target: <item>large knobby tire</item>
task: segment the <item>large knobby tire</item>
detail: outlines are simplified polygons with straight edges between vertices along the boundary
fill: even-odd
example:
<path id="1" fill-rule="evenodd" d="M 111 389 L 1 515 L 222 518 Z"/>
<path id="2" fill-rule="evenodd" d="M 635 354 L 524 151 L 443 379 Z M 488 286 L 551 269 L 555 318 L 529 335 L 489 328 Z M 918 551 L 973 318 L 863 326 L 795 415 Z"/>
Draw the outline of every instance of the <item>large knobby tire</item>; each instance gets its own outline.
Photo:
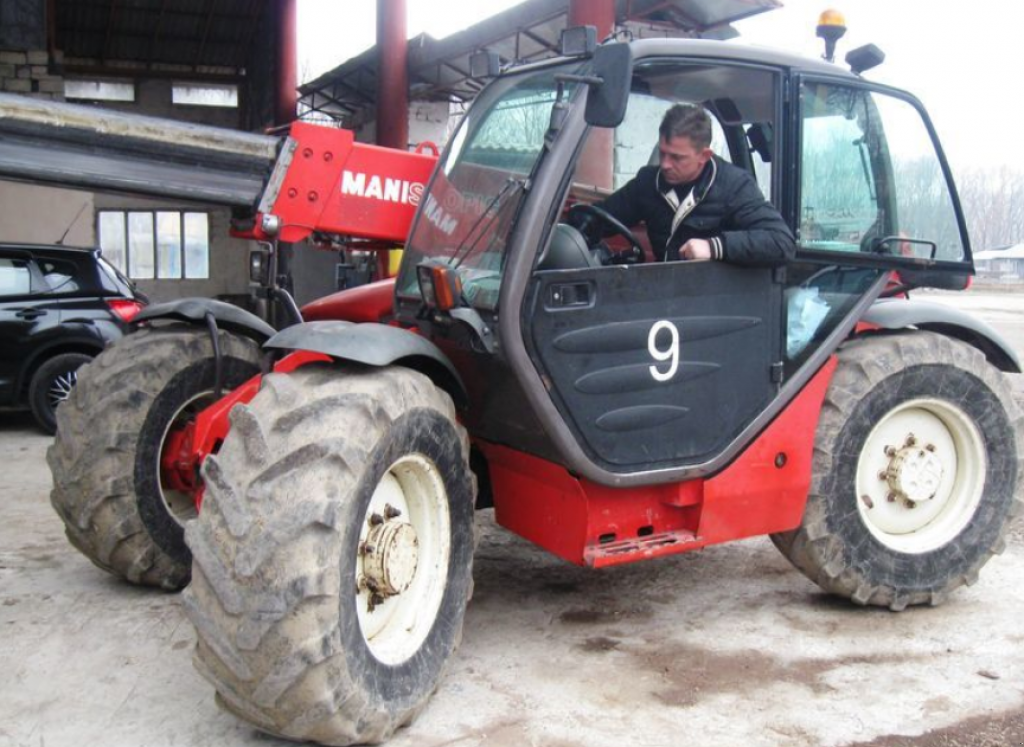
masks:
<path id="1" fill-rule="evenodd" d="M 70 396 L 77 381 L 78 370 L 93 359 L 90 355 L 72 352 L 55 356 L 42 364 L 32 376 L 28 399 L 33 415 L 37 423 L 46 433 L 53 435 L 57 429 L 56 411 Z"/>
<path id="2" fill-rule="evenodd" d="M 58 410 L 58 435 L 46 455 L 55 481 L 50 501 L 64 523 L 69 541 L 100 568 L 137 584 L 179 589 L 188 583 L 192 560 L 184 540 L 184 524 L 196 515 L 192 496 L 166 488 L 161 481 L 160 458 L 167 435 L 213 399 L 215 364 L 208 329 L 174 324 L 143 329 L 124 337 L 83 368 L 70 397 Z M 251 340 L 220 331 L 219 343 L 223 358 L 223 388 L 227 392 L 259 372 L 259 347 Z"/>
<path id="3" fill-rule="evenodd" d="M 312 364 L 288 375 L 269 375 L 253 401 L 232 410 L 232 427 L 220 452 L 203 465 L 207 491 L 200 517 L 188 526 L 185 536 L 193 554 L 193 582 L 184 593 L 186 611 L 197 629 L 196 667 L 216 687 L 218 704 L 265 731 L 292 739 L 340 745 L 383 741 L 417 714 L 437 686 L 447 662 L 460 641 L 466 605 L 472 590 L 473 518 L 476 481 L 469 467 L 468 436 L 456 421 L 451 399 L 425 376 L 403 368 L 365 369 Z"/>
<path id="4" fill-rule="evenodd" d="M 909 605 L 941 603 L 952 590 L 975 581 L 982 566 L 1003 548 L 1009 521 L 1022 508 L 1016 487 L 1021 473 L 1022 419 L 1005 378 L 974 347 L 938 334 L 917 332 L 852 340 L 840 350 L 838 366 L 829 387 L 817 429 L 814 451 L 812 484 L 802 524 L 797 530 L 772 536 L 777 546 L 799 570 L 827 591 L 860 604 L 883 606 L 899 611 Z"/>

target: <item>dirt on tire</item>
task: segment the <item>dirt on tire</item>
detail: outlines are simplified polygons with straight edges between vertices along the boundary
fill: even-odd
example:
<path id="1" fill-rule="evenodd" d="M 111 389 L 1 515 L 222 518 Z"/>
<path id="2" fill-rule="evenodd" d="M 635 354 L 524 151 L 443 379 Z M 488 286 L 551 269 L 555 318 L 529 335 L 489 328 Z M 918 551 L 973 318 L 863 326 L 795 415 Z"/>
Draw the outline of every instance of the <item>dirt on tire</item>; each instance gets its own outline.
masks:
<path id="1" fill-rule="evenodd" d="M 188 583 L 191 563 L 179 521 L 171 516 L 160 491 L 159 458 L 162 442 L 177 408 L 175 401 L 212 388 L 214 361 L 208 330 L 185 325 L 174 324 L 148 327 L 124 337 L 84 368 L 69 398 L 57 409 L 58 435 L 46 455 L 55 482 L 50 501 L 64 523 L 68 540 L 99 568 L 137 584 L 176 590 Z M 223 357 L 225 391 L 258 373 L 259 347 L 252 341 L 221 330 L 219 340 Z"/>
<path id="2" fill-rule="evenodd" d="M 896 612 L 910 605 L 941 603 L 956 588 L 975 581 L 984 563 L 1004 549 L 1007 530 L 1022 506 L 1017 488 L 1022 472 L 1021 445 L 1024 440 L 1024 422 L 1005 377 L 974 347 L 942 335 L 922 331 L 860 338 L 844 345 L 838 353 L 839 365 L 830 384 L 817 426 L 812 469 L 812 483 L 802 524 L 795 530 L 771 536 L 777 548 L 801 571 L 824 590 L 860 604 L 888 607 Z M 957 533 L 934 547 L 925 545 L 905 551 L 879 540 L 866 525 L 857 505 L 863 500 L 854 484 L 865 441 L 882 418 L 904 404 L 931 400 L 963 414 L 984 447 L 985 468 L 980 498 Z"/>
<path id="3" fill-rule="evenodd" d="M 218 704 L 264 731 L 292 739 L 335 745 L 381 742 L 416 716 L 438 685 L 448 661 L 460 642 L 466 603 L 472 591 L 473 518 L 476 484 L 469 467 L 468 436 L 457 422 L 451 399 L 425 376 L 403 368 L 368 369 L 311 364 L 289 375 L 268 375 L 259 396 L 232 412 L 232 428 L 220 452 L 203 465 L 208 490 L 199 519 L 189 525 L 185 534 L 194 558 L 193 581 L 184 594 L 185 608 L 197 631 L 196 668 L 216 687 Z M 412 452 L 429 460 L 442 480 L 450 524 L 448 561 L 435 567 L 420 563 L 424 573 L 441 573 L 440 601 L 425 638 L 404 658 L 385 664 L 376 657 L 359 621 L 356 555 L 367 552 L 359 534 L 370 502 L 394 461 Z"/>

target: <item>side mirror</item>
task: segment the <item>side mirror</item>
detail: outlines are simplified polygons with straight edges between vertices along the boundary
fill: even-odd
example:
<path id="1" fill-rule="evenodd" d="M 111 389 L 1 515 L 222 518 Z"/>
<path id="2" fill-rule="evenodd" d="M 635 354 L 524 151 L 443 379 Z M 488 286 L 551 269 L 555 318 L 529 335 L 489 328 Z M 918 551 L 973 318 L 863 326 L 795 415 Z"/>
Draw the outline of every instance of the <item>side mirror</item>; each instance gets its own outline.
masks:
<path id="1" fill-rule="evenodd" d="M 599 78 L 602 82 L 590 84 L 585 112 L 586 122 L 592 126 L 610 128 L 616 127 L 623 121 L 628 101 L 633 65 L 633 58 L 630 46 L 624 43 L 615 43 L 598 46 L 593 58 L 593 78 Z"/>

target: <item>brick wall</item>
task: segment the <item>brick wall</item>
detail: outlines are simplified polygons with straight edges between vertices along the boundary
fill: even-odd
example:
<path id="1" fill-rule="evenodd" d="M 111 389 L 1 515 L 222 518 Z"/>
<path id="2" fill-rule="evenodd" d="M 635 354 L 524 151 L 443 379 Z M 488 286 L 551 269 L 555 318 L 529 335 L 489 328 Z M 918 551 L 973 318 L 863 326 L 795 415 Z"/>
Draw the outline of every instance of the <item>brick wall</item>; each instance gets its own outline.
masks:
<path id="1" fill-rule="evenodd" d="M 51 53 L 44 49 L 22 51 L 0 49 L 0 91 L 56 100 L 64 101 L 63 54 L 59 51 Z"/>

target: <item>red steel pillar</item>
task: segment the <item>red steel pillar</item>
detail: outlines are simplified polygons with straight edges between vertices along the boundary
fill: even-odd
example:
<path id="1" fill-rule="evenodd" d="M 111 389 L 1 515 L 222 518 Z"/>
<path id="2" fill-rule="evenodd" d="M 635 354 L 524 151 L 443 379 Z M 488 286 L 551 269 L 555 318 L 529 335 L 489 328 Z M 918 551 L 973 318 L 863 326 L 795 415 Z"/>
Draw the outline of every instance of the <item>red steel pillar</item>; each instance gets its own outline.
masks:
<path id="1" fill-rule="evenodd" d="M 580 159 L 576 179 L 577 181 L 610 190 L 613 183 L 613 138 L 611 130 L 595 128 L 588 139 L 583 157 Z M 615 25 L 615 0 L 570 0 L 568 11 L 567 26 L 572 27 L 584 25 L 595 26 L 598 43 L 610 34 Z"/>
<path id="2" fill-rule="evenodd" d="M 298 78 L 297 77 L 298 54 L 297 47 L 297 0 L 277 0 L 277 86 L 275 108 L 275 125 L 288 124 L 296 119 Z"/>
<path id="3" fill-rule="evenodd" d="M 377 44 L 378 58 L 376 139 L 378 145 L 403 150 L 408 149 L 408 120 L 409 116 L 406 0 L 377 0 Z"/>
<path id="4" fill-rule="evenodd" d="M 568 11 L 567 27 L 590 25 L 596 28 L 598 42 L 602 41 L 613 29 L 615 21 L 615 0 L 570 0 Z"/>

